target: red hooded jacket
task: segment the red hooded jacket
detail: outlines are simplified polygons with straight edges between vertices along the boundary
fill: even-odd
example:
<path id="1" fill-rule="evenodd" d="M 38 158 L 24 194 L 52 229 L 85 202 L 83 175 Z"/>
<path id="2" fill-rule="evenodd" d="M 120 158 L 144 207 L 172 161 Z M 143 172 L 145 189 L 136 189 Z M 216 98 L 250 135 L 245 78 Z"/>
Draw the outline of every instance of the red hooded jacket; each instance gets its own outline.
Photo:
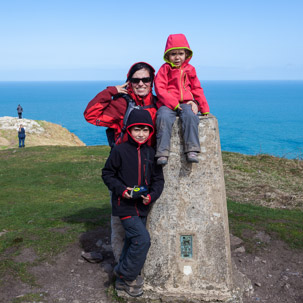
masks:
<path id="1" fill-rule="evenodd" d="M 165 49 L 164 59 L 167 63 L 163 64 L 156 75 L 155 82 L 155 89 L 158 99 L 157 106 L 158 108 L 164 105 L 174 110 L 178 108 L 180 103 L 192 100 L 196 101 L 200 112 L 204 114 L 209 113 L 209 107 L 195 69 L 189 62 L 192 57 L 193 53 L 188 44 L 186 37 L 182 34 L 175 34 L 168 37 Z M 189 55 L 180 68 L 176 68 L 173 63 L 169 62 L 165 55 L 172 49 L 186 49 L 191 53 Z"/>
<path id="2" fill-rule="evenodd" d="M 89 102 L 85 110 L 84 115 L 86 121 L 97 126 L 102 126 L 114 129 L 115 135 L 115 142 L 119 137 L 123 127 L 123 120 L 125 113 L 127 109 L 127 103 L 125 99 L 119 95 L 116 86 L 109 86 L 98 94 Z M 152 85 L 148 95 L 142 98 L 134 94 L 131 84 L 127 87 L 129 96 L 136 102 L 136 105 L 143 106 L 150 113 L 152 120 L 155 126 L 156 112 L 157 110 L 155 104 L 156 98 L 152 93 Z M 116 144 L 127 141 L 128 134 L 126 132 L 122 139 L 117 141 Z M 154 137 L 147 143 L 150 145 L 154 145 L 155 141 Z M 154 73 L 154 70 L 152 66 L 144 62 L 137 62 L 140 63 L 144 63 L 150 66 L 150 68 Z M 127 75 L 128 78 L 129 74 L 131 67 Z"/>

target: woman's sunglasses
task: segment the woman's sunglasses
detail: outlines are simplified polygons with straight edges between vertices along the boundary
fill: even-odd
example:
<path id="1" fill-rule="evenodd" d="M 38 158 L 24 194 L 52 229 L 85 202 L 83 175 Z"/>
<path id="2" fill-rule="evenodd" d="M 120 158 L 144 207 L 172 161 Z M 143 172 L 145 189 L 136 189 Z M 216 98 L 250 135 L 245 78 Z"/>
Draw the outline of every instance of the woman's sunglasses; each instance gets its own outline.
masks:
<path id="1" fill-rule="evenodd" d="M 140 83 L 141 80 L 143 83 L 147 83 L 151 82 L 151 77 L 145 77 L 143 78 L 131 78 L 130 81 L 131 83 L 135 83 L 136 84 Z"/>

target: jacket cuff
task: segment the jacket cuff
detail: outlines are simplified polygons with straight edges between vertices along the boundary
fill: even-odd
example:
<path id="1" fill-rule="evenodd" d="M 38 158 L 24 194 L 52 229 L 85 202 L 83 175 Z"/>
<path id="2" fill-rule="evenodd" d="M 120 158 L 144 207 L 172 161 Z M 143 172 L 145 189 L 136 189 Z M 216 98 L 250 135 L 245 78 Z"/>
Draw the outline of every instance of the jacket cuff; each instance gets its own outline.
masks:
<path id="1" fill-rule="evenodd" d="M 177 106 L 173 109 L 175 111 L 179 108 L 180 104 L 178 102 Z"/>
<path id="2" fill-rule="evenodd" d="M 144 204 L 147 205 L 151 203 L 151 197 L 149 193 L 147 196 L 149 199 L 148 203 Z"/>
<path id="3" fill-rule="evenodd" d="M 124 190 L 121 196 L 122 196 L 123 199 L 125 197 L 125 193 L 129 191 L 127 190 L 128 189 Z"/>

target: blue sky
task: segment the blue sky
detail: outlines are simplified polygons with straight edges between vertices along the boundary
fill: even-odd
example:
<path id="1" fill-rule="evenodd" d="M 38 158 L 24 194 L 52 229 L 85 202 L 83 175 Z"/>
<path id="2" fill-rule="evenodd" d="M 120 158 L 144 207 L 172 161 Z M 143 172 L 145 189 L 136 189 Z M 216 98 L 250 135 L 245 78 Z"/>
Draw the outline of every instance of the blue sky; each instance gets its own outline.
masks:
<path id="1" fill-rule="evenodd" d="M 153 65 L 156 70 L 164 63 L 162 59 L 167 36 L 174 33 L 185 33 L 194 54 L 191 64 L 196 67 L 200 80 L 303 80 L 303 0 L 264 0 L 244 1 L 223 0 L 161 1 L 157 0 L 143 1 L 88 0 L 84 1 L 72 0 L 1 0 L 0 5 L 0 81 L 33 80 L 123 80 L 129 68 L 134 62 L 145 61 Z"/>

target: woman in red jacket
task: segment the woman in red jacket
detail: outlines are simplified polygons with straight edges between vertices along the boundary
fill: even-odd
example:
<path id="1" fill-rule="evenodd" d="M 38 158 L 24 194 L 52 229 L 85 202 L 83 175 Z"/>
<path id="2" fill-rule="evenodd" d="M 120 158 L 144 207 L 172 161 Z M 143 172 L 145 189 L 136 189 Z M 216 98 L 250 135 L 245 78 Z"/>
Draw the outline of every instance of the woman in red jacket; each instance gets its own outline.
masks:
<path id="1" fill-rule="evenodd" d="M 139 62 L 132 65 L 127 75 L 127 82 L 121 85 L 110 86 L 96 95 L 96 97 L 89 102 L 85 110 L 84 115 L 85 119 L 90 123 L 99 126 L 107 127 L 107 133 L 110 147 L 112 147 L 128 140 L 128 136 L 126 131 L 125 134 L 123 130 L 127 123 L 124 118 L 128 107 L 129 97 L 133 100 L 136 105 L 148 111 L 151 115 L 154 126 L 155 126 L 156 113 L 157 110 L 155 104 L 157 102 L 157 98 L 152 94 L 152 87 L 154 79 L 155 70 L 152 66 L 144 62 Z M 116 261 L 118 262 L 122 249 L 124 241 L 124 230 L 121 224 L 119 217 L 111 217 L 111 244 Z M 155 145 L 155 137 L 153 136 L 147 141 L 148 145 Z"/>
<path id="2" fill-rule="evenodd" d="M 123 122 L 128 106 L 128 101 L 129 97 L 134 101 L 136 106 L 140 106 L 150 112 L 154 125 L 157 110 L 155 105 L 157 101 L 156 97 L 152 93 L 152 88 L 155 70 L 152 66 L 144 62 L 139 62 L 132 65 L 127 75 L 127 82 L 121 85 L 110 86 L 96 95 L 96 97 L 89 102 L 83 115 L 88 122 L 97 126 L 103 126 L 108 128 L 107 132 L 110 146 L 127 141 L 127 134 L 123 132 L 123 128 L 126 124 L 127 120 Z M 155 139 L 152 138 L 149 142 L 149 145 L 154 145 Z M 113 138 L 109 138 L 111 134 Z"/>

